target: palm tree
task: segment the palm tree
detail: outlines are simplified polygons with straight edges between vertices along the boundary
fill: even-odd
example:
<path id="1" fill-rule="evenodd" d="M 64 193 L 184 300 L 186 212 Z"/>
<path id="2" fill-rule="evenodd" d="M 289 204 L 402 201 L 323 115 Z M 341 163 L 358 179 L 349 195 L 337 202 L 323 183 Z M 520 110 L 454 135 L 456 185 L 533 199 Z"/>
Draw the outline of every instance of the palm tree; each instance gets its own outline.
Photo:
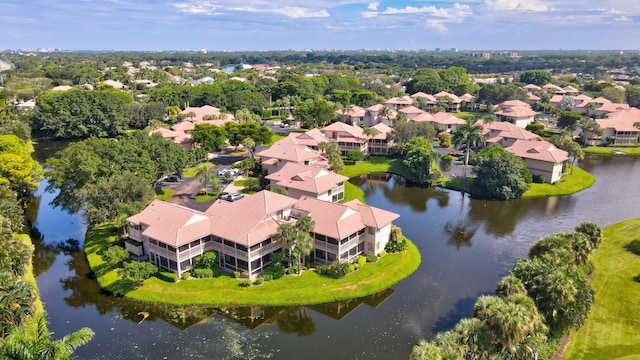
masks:
<path id="1" fill-rule="evenodd" d="M 470 148 L 473 147 L 484 144 L 485 140 L 481 133 L 483 128 L 479 125 L 474 125 L 471 119 L 467 119 L 465 125 L 459 126 L 453 131 L 452 141 L 457 147 L 463 144 L 466 146 L 465 151 L 465 159 L 463 171 L 463 180 L 466 180 L 466 175 L 470 151 Z"/>
<path id="2" fill-rule="evenodd" d="M 314 239 L 310 234 L 314 229 L 315 223 L 311 216 L 307 215 L 302 215 L 297 221 L 295 225 L 296 234 L 295 245 L 298 251 L 298 273 L 300 273 L 301 262 L 301 258 L 310 255 L 313 248 Z"/>
<path id="3" fill-rule="evenodd" d="M 442 359 L 441 351 L 437 346 L 431 343 L 424 340 L 420 340 L 418 344 L 414 346 L 410 355 L 410 360 L 427 360 Z"/>
<path id="4" fill-rule="evenodd" d="M 295 227 L 291 224 L 285 223 L 279 226 L 275 237 L 276 241 L 288 247 L 291 253 L 292 253 L 295 248 L 295 243 L 297 235 Z M 291 266 L 291 255 L 289 257 L 289 266 Z"/>
<path id="5" fill-rule="evenodd" d="M 213 181 L 215 181 L 215 176 L 213 168 L 209 167 L 208 167 L 204 164 L 203 164 L 199 166 L 198 167 L 196 171 L 196 178 L 199 183 L 203 186 L 205 190 L 208 189 L 209 184 Z"/>
<path id="6" fill-rule="evenodd" d="M 36 297 L 36 291 L 33 285 L 19 277 L 15 276 L 8 272 L 2 272 L 0 275 L 0 337 L 4 337 L 10 329 L 21 324 L 26 317 L 33 314 L 34 308 L 34 304 Z"/>
<path id="7" fill-rule="evenodd" d="M 378 116 L 388 121 L 390 118 L 392 114 L 392 112 L 390 108 L 388 106 L 384 105 L 383 106 Z"/>
<path id="8" fill-rule="evenodd" d="M 376 128 L 373 127 L 363 128 L 363 135 L 365 135 L 368 141 L 369 143 L 371 139 L 380 133 Z"/>
<path id="9" fill-rule="evenodd" d="M 58 360 L 69 359 L 77 348 L 86 344 L 94 337 L 95 333 L 90 329 L 85 327 L 74 333 L 65 336 L 61 339 L 57 340 L 51 340 L 51 332 L 47 329 L 46 312 L 38 312 L 24 327 L 14 328 L 5 340 L 0 347 L 0 354 L 3 359 L 18 360 Z"/>

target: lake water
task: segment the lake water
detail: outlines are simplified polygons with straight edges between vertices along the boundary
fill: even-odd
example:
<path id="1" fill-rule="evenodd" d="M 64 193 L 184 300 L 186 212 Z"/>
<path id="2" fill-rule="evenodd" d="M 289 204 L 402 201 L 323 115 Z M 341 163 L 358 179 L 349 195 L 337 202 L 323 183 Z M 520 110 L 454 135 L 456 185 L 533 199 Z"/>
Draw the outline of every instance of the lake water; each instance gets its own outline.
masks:
<path id="1" fill-rule="evenodd" d="M 388 290 L 369 297 L 342 302 L 304 307 L 266 307 L 238 308 L 174 307 L 137 302 L 104 294 L 90 276 L 85 255 L 66 240 L 75 239 L 82 245 L 85 228 L 79 216 L 66 213 L 47 205 L 55 195 L 43 192 L 46 181 L 39 186 L 35 207 L 39 209 L 34 224 L 42 234 L 42 240 L 38 240 L 34 261 L 39 289 L 49 315 L 50 329 L 59 337 L 85 326 L 92 328 L 97 334 L 90 343 L 75 352 L 79 359 L 328 359 L 390 359 L 407 358 L 414 344 L 438 331 L 450 328 L 462 317 L 469 316 L 472 305 L 479 295 L 492 293 L 498 280 L 510 270 L 517 258 L 526 256 L 532 243 L 548 233 L 573 230 L 580 222 L 589 221 L 605 226 L 627 218 L 640 217 L 640 158 L 590 158 L 579 164 L 597 177 L 593 187 L 571 196 L 498 202 L 472 200 L 455 191 L 404 186 L 394 176 L 375 176 L 367 180 L 355 180 L 365 192 L 367 203 L 401 214 L 397 223 L 422 252 L 422 264 L 412 276 Z M 40 161 L 51 155 L 56 146 L 38 144 L 36 158 Z M 140 324 L 139 311 L 149 312 L 151 316 Z"/>

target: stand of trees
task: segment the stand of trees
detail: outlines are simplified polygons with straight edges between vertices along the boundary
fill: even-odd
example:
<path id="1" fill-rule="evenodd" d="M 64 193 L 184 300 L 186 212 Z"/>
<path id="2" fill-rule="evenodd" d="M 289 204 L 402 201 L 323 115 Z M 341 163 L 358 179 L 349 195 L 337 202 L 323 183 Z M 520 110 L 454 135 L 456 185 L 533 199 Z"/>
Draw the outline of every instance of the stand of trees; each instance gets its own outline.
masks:
<path id="1" fill-rule="evenodd" d="M 532 182 L 532 176 L 529 172 L 523 160 L 505 150 L 498 145 L 493 145 L 479 152 L 474 159 L 476 178 L 473 180 L 470 191 L 473 197 L 495 200 L 504 200 L 521 197 L 523 193 L 527 190 Z"/>
<path id="2" fill-rule="evenodd" d="M 511 273 L 498 282 L 495 296 L 481 296 L 474 305 L 472 317 L 460 320 L 453 330 L 437 334 L 431 342 L 422 341 L 414 347 L 411 356 L 412 360 L 451 359 L 488 359 L 493 358 L 516 359 L 549 359 L 555 352 L 559 338 L 571 328 L 582 326 L 594 301 L 594 291 L 585 276 L 593 269 L 587 260 L 589 255 L 601 242 L 602 234 L 600 228 L 592 223 L 583 223 L 572 233 L 563 233 L 547 236 L 536 243 L 531 249 L 528 259 L 519 259 Z"/>

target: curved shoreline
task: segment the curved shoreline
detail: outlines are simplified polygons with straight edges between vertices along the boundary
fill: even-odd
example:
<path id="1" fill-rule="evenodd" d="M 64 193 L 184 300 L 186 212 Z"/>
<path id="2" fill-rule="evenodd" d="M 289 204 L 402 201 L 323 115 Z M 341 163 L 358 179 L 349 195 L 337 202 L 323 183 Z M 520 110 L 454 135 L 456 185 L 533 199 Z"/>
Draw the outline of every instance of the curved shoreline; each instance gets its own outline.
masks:
<path id="1" fill-rule="evenodd" d="M 310 270 L 304 272 L 300 276 L 292 275 L 246 288 L 237 285 L 242 281 L 226 274 L 212 279 L 197 279 L 175 282 L 161 280 L 162 274 L 147 279 L 140 288 L 135 288 L 118 278 L 117 270 L 107 269 L 99 253 L 117 241 L 118 236 L 111 230 L 115 228 L 111 223 L 90 227 L 87 231 L 84 248 L 91 269 L 101 287 L 115 294 L 136 300 L 177 305 L 240 306 L 278 306 L 309 305 L 356 298 L 374 294 L 384 290 L 404 280 L 417 270 L 421 262 L 421 255 L 416 246 L 409 240 L 407 250 L 401 253 L 387 254 L 375 263 L 367 263 L 360 269 L 338 279 L 321 276 Z"/>

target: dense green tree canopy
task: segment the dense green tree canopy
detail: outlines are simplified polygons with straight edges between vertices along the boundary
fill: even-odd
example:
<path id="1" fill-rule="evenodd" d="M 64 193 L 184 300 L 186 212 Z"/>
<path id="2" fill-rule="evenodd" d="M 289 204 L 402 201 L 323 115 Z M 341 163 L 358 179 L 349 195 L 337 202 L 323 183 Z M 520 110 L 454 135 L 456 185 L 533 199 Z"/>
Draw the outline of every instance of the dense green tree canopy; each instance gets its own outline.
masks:
<path id="1" fill-rule="evenodd" d="M 504 200 L 521 197 L 523 193 L 527 190 L 531 181 L 531 175 L 528 171 L 522 159 L 519 158 L 496 145 L 488 148 L 480 152 L 476 157 L 476 162 L 475 169 L 476 177 L 473 181 L 471 188 L 471 193 L 473 197 L 497 200 Z"/>
<path id="2" fill-rule="evenodd" d="M 298 105 L 295 110 L 296 119 L 302 121 L 304 128 L 322 127 L 336 119 L 334 112 L 337 108 L 335 103 L 328 101 L 323 98 L 319 98 L 312 100 L 307 100 Z"/>
<path id="3" fill-rule="evenodd" d="M 195 143 L 199 145 L 205 150 L 209 152 L 220 151 L 226 140 L 226 130 L 222 127 L 210 124 L 205 123 L 203 124 L 196 124 L 195 128 L 192 132 L 192 139 Z"/>
<path id="4" fill-rule="evenodd" d="M 53 200 L 53 204 L 74 212 L 78 211 L 82 204 L 81 190 L 88 184 L 95 184 L 101 179 L 107 179 L 114 175 L 121 174 L 127 172 L 136 174 L 139 179 L 147 184 L 152 184 L 163 176 L 183 169 L 186 162 L 186 152 L 181 146 L 165 140 L 158 135 L 148 136 L 143 132 L 139 132 L 117 139 L 101 139 L 93 138 L 71 144 L 66 148 L 47 160 L 48 172 L 50 183 L 48 191 L 55 187 L 60 189 L 58 196 Z"/>
<path id="5" fill-rule="evenodd" d="M 551 82 L 552 76 L 550 72 L 543 70 L 529 70 L 523 71 L 520 75 L 520 79 L 519 81 L 525 84 L 533 84 L 541 87 Z"/>
<path id="6" fill-rule="evenodd" d="M 250 138 L 257 144 L 266 144 L 270 143 L 273 132 L 267 127 L 260 124 L 247 122 L 243 123 L 226 122 L 223 129 L 226 131 L 228 142 L 233 146 L 239 146 L 245 139 Z"/>
<path id="7" fill-rule="evenodd" d="M 403 161 L 418 183 L 433 185 L 437 184 L 442 175 L 436 164 L 437 154 L 433 149 L 431 144 L 427 139 L 420 137 L 416 137 L 404 145 L 404 152 Z"/>
<path id="8" fill-rule="evenodd" d="M 128 128 L 129 120 L 128 106 L 133 100 L 131 95 L 120 91 L 112 90 L 88 91 L 73 89 L 66 91 L 56 91 L 43 94 L 36 99 L 36 111 L 34 115 L 34 130 L 44 136 L 62 139 L 68 139 L 94 137 L 110 137 L 118 135 Z"/>
<path id="9" fill-rule="evenodd" d="M 514 84 L 485 84 L 479 89 L 477 101 L 486 104 L 495 105 L 508 100 L 515 100 L 528 101 L 528 96 L 525 90 L 522 89 Z"/>
<path id="10" fill-rule="evenodd" d="M 26 199 L 36 189 L 38 182 L 42 177 L 43 173 L 41 166 L 30 156 L 33 151 L 33 147 L 30 143 L 20 139 L 17 136 L 10 134 L 0 135 L 0 185 L 8 185 L 17 195 L 19 199 Z"/>

